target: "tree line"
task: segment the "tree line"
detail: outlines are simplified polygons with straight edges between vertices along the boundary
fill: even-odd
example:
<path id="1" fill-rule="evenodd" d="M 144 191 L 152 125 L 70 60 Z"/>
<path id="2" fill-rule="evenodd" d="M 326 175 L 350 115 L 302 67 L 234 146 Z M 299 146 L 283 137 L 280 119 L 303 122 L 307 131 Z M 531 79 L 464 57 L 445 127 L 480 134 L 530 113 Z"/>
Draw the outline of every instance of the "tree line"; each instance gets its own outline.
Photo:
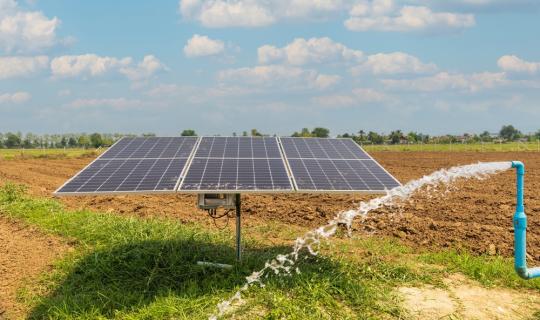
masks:
<path id="1" fill-rule="evenodd" d="M 434 136 L 417 132 L 412 132 L 405 133 L 400 130 L 392 130 L 389 134 L 360 130 L 354 133 L 346 133 L 338 134 L 337 137 L 350 138 L 361 144 L 393 144 L 416 143 L 438 143 L 442 144 L 451 143 L 469 143 L 488 142 L 535 141 L 540 140 L 540 130 L 532 134 L 525 134 L 511 125 L 505 125 L 496 134 L 485 131 L 479 134 L 445 135 Z M 0 134 L 0 148 L 25 148 L 29 149 L 38 148 L 97 148 L 110 146 L 119 139 L 126 136 L 137 136 L 133 134 L 113 133 L 95 133 L 89 134 L 83 133 L 49 134 L 38 135 L 33 133 L 9 132 Z M 330 130 L 323 127 L 316 127 L 312 129 L 304 128 L 291 134 L 292 137 L 313 137 L 326 138 L 330 137 Z M 240 134 L 233 132 L 232 136 L 270 136 L 260 132 L 256 128 L 249 131 L 244 131 Z M 191 129 L 181 131 L 180 136 L 197 136 L 196 130 Z M 155 133 L 144 133 L 139 136 L 155 136 Z"/>

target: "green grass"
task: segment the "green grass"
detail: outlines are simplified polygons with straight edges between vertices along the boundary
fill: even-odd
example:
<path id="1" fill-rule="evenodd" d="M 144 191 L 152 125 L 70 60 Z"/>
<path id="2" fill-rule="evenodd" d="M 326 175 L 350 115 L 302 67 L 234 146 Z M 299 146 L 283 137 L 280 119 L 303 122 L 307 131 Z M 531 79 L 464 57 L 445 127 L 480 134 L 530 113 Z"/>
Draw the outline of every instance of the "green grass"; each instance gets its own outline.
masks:
<path id="1" fill-rule="evenodd" d="M 9 160 L 25 159 L 44 158 L 53 158 L 51 159 L 60 158 L 73 158 L 90 157 L 94 157 L 100 154 L 104 149 L 83 149 L 75 148 L 76 149 L 67 148 L 65 149 L 0 149 L 0 159 Z"/>
<path id="2" fill-rule="evenodd" d="M 7 185 L 0 192 L 0 213 L 11 218 L 20 219 L 45 231 L 72 240 L 76 249 L 56 264 L 53 272 L 44 276 L 39 287 L 46 288 L 41 290 L 26 289 L 21 292 L 21 298 L 33 307 L 29 318 L 82 319 L 115 318 L 120 319 L 206 319 L 221 299 L 228 297 L 243 284 L 245 276 L 262 267 L 267 259 L 289 251 L 288 247 L 278 247 L 247 241 L 243 263 L 228 271 L 204 268 L 196 265 L 196 261 L 201 260 L 234 263 L 233 241 L 229 232 L 209 232 L 196 225 L 185 225 L 169 220 L 129 218 L 87 211 L 66 211 L 56 200 L 29 198 L 17 186 Z M 272 319 L 286 315 L 291 319 L 324 318 L 356 319 L 359 314 L 366 318 L 377 318 L 383 315 L 399 316 L 402 312 L 396 305 L 391 283 L 415 280 L 419 276 L 402 266 L 375 261 L 369 265 L 353 263 L 334 257 L 323 256 L 316 259 L 305 259 L 300 264 L 302 273 L 293 277 L 269 277 L 264 288 L 253 287 L 246 296 L 247 304 L 237 311 L 240 318 L 264 317 Z"/>
<path id="3" fill-rule="evenodd" d="M 540 152 L 540 142 L 520 143 L 516 142 L 510 143 L 491 143 L 479 143 L 463 144 L 459 143 L 449 144 L 409 144 L 387 145 L 377 145 L 363 144 L 362 146 L 367 152 L 388 151 L 427 152 L 521 152 Z"/>
<path id="4" fill-rule="evenodd" d="M 31 307 L 29 319 L 207 319 L 219 301 L 232 295 L 244 282 L 244 277 L 263 266 L 266 260 L 291 250 L 286 246 L 276 246 L 262 240 L 265 236 L 278 234 L 287 226 L 274 224 L 255 230 L 260 233 L 255 237 L 245 234 L 245 252 L 243 262 L 229 271 L 196 266 L 198 260 L 234 263 L 233 234 L 227 231 L 210 231 L 196 224 L 181 224 L 173 220 L 136 218 L 88 211 L 68 211 L 57 200 L 28 197 L 22 187 L 8 183 L 0 189 L 0 215 L 35 226 L 48 233 L 59 235 L 71 243 L 75 248 L 54 264 L 53 271 L 43 275 L 38 283 L 20 289 L 20 300 Z M 472 257 L 468 255 L 449 252 L 416 254 L 409 248 L 389 239 L 361 238 L 355 239 L 339 238 L 323 247 L 320 256 L 301 259 L 299 266 L 301 274 L 283 277 L 271 275 L 265 279 L 265 287 L 252 286 L 245 295 L 245 303 L 237 307 L 234 319 L 359 319 L 402 318 L 407 316 L 399 306 L 399 299 L 393 290 L 401 285 L 440 284 L 448 272 L 461 272 L 486 284 L 526 288 L 540 289 L 540 281 L 524 282 L 513 273 L 510 261 L 499 258 Z"/>

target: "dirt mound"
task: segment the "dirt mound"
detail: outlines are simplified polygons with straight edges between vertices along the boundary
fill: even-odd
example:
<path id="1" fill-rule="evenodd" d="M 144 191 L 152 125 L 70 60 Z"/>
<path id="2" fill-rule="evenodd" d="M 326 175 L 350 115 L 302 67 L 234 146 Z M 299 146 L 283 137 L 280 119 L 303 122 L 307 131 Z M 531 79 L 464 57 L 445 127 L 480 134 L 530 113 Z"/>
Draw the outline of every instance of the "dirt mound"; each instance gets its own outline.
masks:
<path id="1" fill-rule="evenodd" d="M 24 282 L 37 276 L 42 272 L 50 269 L 53 261 L 69 248 L 65 243 L 58 238 L 42 234 L 31 227 L 0 217 L 0 319 L 14 319 L 23 316 L 25 311 L 23 306 L 16 301 L 16 290 L 22 286 Z"/>
<path id="2" fill-rule="evenodd" d="M 392 210 L 387 209 L 374 212 L 364 223 L 354 226 L 376 236 L 380 235 L 397 237 L 408 244 L 420 248 L 463 248 L 478 254 L 493 254 L 512 255 L 513 241 L 512 216 L 515 202 L 515 173 L 510 171 L 483 181 L 471 180 L 458 184 L 456 190 L 445 194 L 435 194 L 431 197 L 425 193 L 416 194 L 414 202 Z M 528 252 L 534 260 L 540 262 L 540 195 L 537 191 L 540 187 L 540 153 L 496 153 L 402 152 L 373 152 L 374 157 L 403 183 L 442 168 L 484 161 L 522 160 L 527 166 L 525 200 L 529 219 Z M 339 211 L 354 208 L 356 204 L 374 196 L 344 195 L 296 195 L 243 195 L 243 207 L 246 226 L 274 220 L 301 226 L 315 227 L 328 221 Z M 141 216 L 168 216 L 183 222 L 194 221 L 208 221 L 206 214 L 195 207 L 195 196 L 186 195 L 148 196 L 115 196 L 61 198 L 69 208 L 85 208 Z M 54 160 L 36 159 L 32 160 L 0 161 L 0 181 L 9 180 L 29 185 L 32 193 L 42 196 L 48 196 L 65 181 L 88 163 L 91 159 L 62 159 Z"/>

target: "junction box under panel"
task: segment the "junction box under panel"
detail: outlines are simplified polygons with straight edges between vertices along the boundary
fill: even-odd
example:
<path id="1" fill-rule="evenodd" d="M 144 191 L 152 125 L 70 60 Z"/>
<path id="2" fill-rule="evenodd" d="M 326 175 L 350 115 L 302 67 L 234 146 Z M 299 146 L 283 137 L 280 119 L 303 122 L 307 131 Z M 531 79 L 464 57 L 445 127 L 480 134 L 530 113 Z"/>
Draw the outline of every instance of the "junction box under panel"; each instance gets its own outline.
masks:
<path id="1" fill-rule="evenodd" d="M 236 208 L 236 194 L 198 194 L 198 208 L 206 210 L 216 209 L 220 207 L 227 209 L 232 209 Z"/>

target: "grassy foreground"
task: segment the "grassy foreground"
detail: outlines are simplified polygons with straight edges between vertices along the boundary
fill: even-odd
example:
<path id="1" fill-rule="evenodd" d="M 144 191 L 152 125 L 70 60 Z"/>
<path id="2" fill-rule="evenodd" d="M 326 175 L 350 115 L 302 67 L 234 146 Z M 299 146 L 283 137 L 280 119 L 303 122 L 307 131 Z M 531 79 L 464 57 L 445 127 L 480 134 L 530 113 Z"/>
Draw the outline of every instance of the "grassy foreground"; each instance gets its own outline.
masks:
<path id="1" fill-rule="evenodd" d="M 33 198 L 26 195 L 22 187 L 8 184 L 0 188 L 0 214 L 38 227 L 48 233 L 59 235 L 74 245 L 74 250 L 56 262 L 53 272 L 43 275 L 39 283 L 20 289 L 19 300 L 30 306 L 30 319 L 207 319 L 219 301 L 232 295 L 244 283 L 244 277 L 263 266 L 265 261 L 279 253 L 289 252 L 288 248 L 250 239 L 248 233 L 243 263 L 228 271 L 197 266 L 196 261 L 201 260 L 233 263 L 234 257 L 232 233 L 209 231 L 200 226 L 181 224 L 171 220 L 131 218 L 88 211 L 68 211 L 56 200 Z M 461 272 L 487 285 L 497 285 L 540 290 L 540 281 L 522 281 L 513 273 L 511 261 L 501 258 L 475 257 L 462 253 L 450 252 L 417 254 L 391 240 L 341 238 L 323 247 L 320 257 L 303 259 L 299 266 L 301 274 L 288 277 L 269 276 L 265 281 L 266 287 L 253 286 L 246 294 L 244 304 L 236 308 L 234 319 L 359 319 L 402 318 L 408 316 L 399 306 L 399 299 L 393 289 L 402 285 L 418 285 L 424 283 L 440 285 L 447 272 Z M 277 235 L 284 226 L 267 231 Z M 262 233 L 257 239 L 265 239 Z"/>

